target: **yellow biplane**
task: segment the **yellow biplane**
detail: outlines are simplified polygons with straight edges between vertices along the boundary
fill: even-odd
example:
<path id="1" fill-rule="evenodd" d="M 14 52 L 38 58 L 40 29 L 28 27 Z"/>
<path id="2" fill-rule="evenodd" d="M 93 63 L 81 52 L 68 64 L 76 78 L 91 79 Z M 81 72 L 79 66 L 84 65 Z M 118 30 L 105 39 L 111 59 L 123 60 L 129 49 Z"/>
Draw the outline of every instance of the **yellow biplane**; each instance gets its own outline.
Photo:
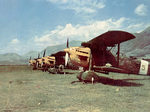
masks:
<path id="1" fill-rule="evenodd" d="M 145 60 L 133 59 L 132 60 L 130 56 L 127 60 L 121 60 L 120 55 L 120 45 L 121 43 L 135 38 L 135 36 L 130 33 L 123 31 L 109 31 L 105 33 L 96 37 L 93 39 L 87 42 L 83 42 L 81 45 L 81 47 L 68 47 L 65 49 L 64 50 L 66 53 L 66 65 L 69 58 L 71 62 L 72 63 L 83 68 L 84 71 L 80 72 L 77 77 L 79 80 L 88 81 L 98 81 L 98 75 L 93 71 L 98 71 L 103 72 L 108 74 L 110 72 L 115 72 L 131 74 L 150 74 L 149 66 L 149 62 Z M 111 49 L 116 46 L 117 46 L 117 56 L 113 54 L 112 55 Z"/>

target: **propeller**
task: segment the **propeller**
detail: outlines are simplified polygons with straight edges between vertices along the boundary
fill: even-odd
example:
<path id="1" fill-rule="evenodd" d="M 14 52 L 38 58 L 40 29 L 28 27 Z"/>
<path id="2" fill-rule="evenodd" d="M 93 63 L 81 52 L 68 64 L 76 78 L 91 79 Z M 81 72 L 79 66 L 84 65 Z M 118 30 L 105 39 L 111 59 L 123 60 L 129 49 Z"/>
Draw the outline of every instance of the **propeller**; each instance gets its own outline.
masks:
<path id="1" fill-rule="evenodd" d="M 46 50 L 45 48 L 43 55 L 43 57 L 45 57 L 46 51 Z"/>
<path id="2" fill-rule="evenodd" d="M 39 52 L 38 56 L 37 60 L 36 60 L 36 69 L 39 65 L 39 62 L 37 61 L 39 59 L 40 59 L 40 54 Z"/>
<path id="3" fill-rule="evenodd" d="M 44 61 L 45 61 L 44 57 L 42 60 L 41 66 L 42 68 L 45 63 Z"/>
<path id="4" fill-rule="evenodd" d="M 31 57 L 30 55 L 28 66 L 32 65 L 31 64 L 31 61 L 30 63 L 31 59 Z"/>
<path id="5" fill-rule="evenodd" d="M 40 57 L 40 52 L 38 55 L 38 60 Z"/>
<path id="6" fill-rule="evenodd" d="M 65 47 L 69 48 L 69 38 L 67 38 L 67 46 Z"/>
<path id="7" fill-rule="evenodd" d="M 46 48 L 43 53 L 43 57 L 45 57 L 46 52 Z M 42 59 L 41 66 L 42 68 L 43 65 L 43 61 Z"/>
<path id="8" fill-rule="evenodd" d="M 66 51 L 65 60 L 65 66 L 67 66 L 69 58 L 69 55 Z M 69 48 L 69 38 L 67 38 L 67 43 L 66 47 Z"/>
<path id="9" fill-rule="evenodd" d="M 36 60 L 36 69 L 38 66 L 38 62 Z"/>
<path id="10" fill-rule="evenodd" d="M 66 52 L 65 59 L 65 66 L 67 66 L 69 58 L 69 54 L 67 53 Z"/>

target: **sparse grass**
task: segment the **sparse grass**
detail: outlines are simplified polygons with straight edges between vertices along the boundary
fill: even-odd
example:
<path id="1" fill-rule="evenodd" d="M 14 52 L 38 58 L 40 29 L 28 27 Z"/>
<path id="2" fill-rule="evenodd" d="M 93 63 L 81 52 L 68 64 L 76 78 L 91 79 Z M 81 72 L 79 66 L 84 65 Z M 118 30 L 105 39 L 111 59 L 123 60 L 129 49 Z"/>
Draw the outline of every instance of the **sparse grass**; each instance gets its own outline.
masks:
<path id="1" fill-rule="evenodd" d="M 71 74 L 52 74 L 47 73 L 37 70 L 33 70 L 29 67 L 25 66 L 0 66 L 0 111 L 5 112 L 149 112 L 150 110 L 149 106 L 150 100 L 150 76 L 133 75 L 110 73 L 110 75 L 104 75 L 100 74 L 100 82 L 93 85 L 89 83 L 87 84 L 82 84 L 82 82 L 76 82 L 71 84 L 72 81 L 77 81 L 76 74 L 72 74 L 70 72 L 76 73 L 79 71 L 65 70 Z"/>

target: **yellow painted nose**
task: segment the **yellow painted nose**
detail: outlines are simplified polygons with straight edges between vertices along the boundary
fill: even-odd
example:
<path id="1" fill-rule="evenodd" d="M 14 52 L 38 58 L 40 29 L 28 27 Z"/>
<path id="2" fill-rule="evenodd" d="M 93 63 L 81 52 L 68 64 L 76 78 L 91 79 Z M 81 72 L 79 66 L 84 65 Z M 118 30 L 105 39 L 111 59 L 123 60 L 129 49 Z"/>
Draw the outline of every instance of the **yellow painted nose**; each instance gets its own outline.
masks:
<path id="1" fill-rule="evenodd" d="M 68 53 L 69 52 L 69 48 L 67 48 L 65 49 L 63 50 Z"/>

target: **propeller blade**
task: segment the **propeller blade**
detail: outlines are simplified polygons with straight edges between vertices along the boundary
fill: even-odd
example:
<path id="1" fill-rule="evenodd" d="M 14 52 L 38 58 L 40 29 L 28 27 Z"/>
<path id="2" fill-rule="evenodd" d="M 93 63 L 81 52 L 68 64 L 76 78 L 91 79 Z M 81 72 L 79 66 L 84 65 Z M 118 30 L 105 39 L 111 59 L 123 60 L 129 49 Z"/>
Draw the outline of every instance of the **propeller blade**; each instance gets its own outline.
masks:
<path id="1" fill-rule="evenodd" d="M 38 62 L 36 60 L 36 68 L 38 68 Z"/>
<path id="2" fill-rule="evenodd" d="M 44 58 L 45 56 L 46 50 L 45 48 L 43 55 Z"/>
<path id="3" fill-rule="evenodd" d="M 30 66 L 31 65 L 29 61 L 28 66 Z"/>
<path id="4" fill-rule="evenodd" d="M 67 66 L 69 58 L 69 54 L 67 53 L 66 52 L 65 59 L 65 66 Z"/>
<path id="5" fill-rule="evenodd" d="M 31 57 L 30 55 L 28 66 L 32 65 L 31 64 Z"/>
<path id="6" fill-rule="evenodd" d="M 40 52 L 38 55 L 38 60 L 40 57 Z"/>
<path id="7" fill-rule="evenodd" d="M 42 60 L 41 67 L 43 67 L 43 62 Z"/>
<path id="8" fill-rule="evenodd" d="M 69 48 L 69 38 L 67 38 L 67 46 L 65 47 Z"/>
<path id="9" fill-rule="evenodd" d="M 66 51 L 65 60 L 65 66 L 67 66 L 69 58 L 69 55 Z M 69 38 L 67 38 L 67 43 L 66 47 L 69 48 Z"/>
<path id="10" fill-rule="evenodd" d="M 39 65 L 37 61 L 36 66 L 36 68 L 38 68 L 38 64 Z"/>

